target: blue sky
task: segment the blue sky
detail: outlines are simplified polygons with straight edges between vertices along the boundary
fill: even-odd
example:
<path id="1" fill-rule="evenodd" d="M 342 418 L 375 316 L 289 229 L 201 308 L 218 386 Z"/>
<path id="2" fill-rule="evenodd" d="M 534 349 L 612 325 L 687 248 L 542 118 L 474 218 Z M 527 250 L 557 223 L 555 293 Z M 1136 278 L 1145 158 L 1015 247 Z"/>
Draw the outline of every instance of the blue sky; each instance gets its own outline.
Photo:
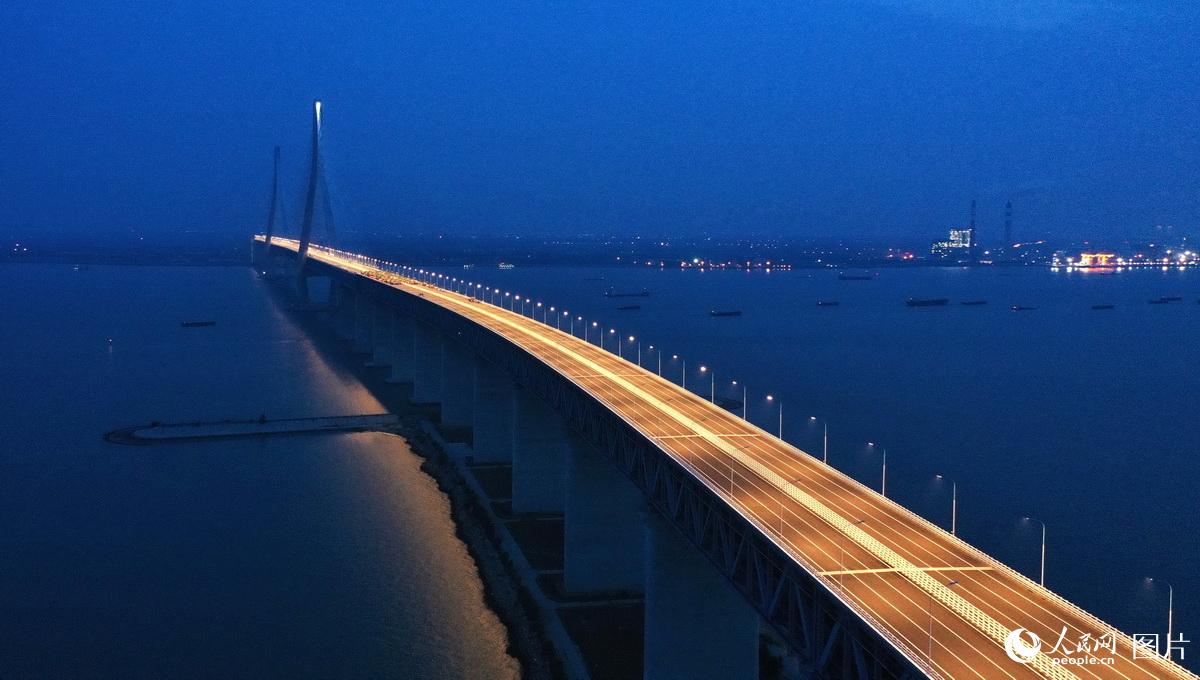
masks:
<path id="1" fill-rule="evenodd" d="M 0 167 L 0 233 L 39 234 L 200 231 L 248 234 L 263 222 L 272 145 L 282 144 L 291 221 L 296 219 L 311 99 L 325 100 L 328 174 L 341 227 L 376 231 L 498 233 L 747 233 L 920 242 L 963 220 L 971 197 L 978 197 L 984 238 L 997 234 L 1005 197 L 1017 193 L 1017 236 L 1119 237 L 1168 223 L 1200 233 L 1200 11 L 1191 3 L 882 0 L 795 3 L 441 3 L 29 2 L 0 4 L 0 61 L 4 162 Z"/>

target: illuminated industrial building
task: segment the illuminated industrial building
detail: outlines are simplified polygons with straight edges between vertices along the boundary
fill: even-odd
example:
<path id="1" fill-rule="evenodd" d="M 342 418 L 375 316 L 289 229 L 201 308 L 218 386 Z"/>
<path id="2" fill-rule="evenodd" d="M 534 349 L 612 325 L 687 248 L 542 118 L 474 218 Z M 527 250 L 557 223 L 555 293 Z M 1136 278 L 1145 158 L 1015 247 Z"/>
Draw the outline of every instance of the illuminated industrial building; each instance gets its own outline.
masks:
<path id="1" fill-rule="evenodd" d="M 948 240 L 932 242 L 930 251 L 932 256 L 949 259 L 968 259 L 971 253 L 973 238 L 973 228 L 950 228 Z"/>

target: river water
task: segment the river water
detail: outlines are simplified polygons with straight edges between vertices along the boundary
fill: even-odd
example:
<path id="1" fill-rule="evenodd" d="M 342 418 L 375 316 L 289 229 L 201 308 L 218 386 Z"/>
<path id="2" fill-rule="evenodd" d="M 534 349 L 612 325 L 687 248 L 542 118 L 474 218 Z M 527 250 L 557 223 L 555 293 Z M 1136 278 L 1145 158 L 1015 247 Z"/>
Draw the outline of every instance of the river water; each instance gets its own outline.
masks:
<path id="1" fill-rule="evenodd" d="M 380 434 L 344 434 L 131 447 L 106 444 L 100 437 L 109 429 L 152 421 L 301 416 L 377 412 L 385 410 L 354 377 L 325 361 L 246 268 L 72 267 L 49 265 L 0 266 L 0 289 L 5 291 L 0 373 L 0 677 L 212 678 L 217 677 L 505 678 L 519 675 L 519 666 L 506 652 L 506 631 L 486 605 L 476 566 L 454 532 L 449 505 L 402 439 Z M 181 329 L 182 320 L 216 319 L 212 328 Z"/>
<path id="2" fill-rule="evenodd" d="M 822 418 L 828 422 L 830 463 L 877 489 L 882 481 L 882 453 L 866 445 L 872 441 L 888 449 L 888 495 L 949 529 L 952 479 L 958 483 L 960 536 L 1034 578 L 1039 572 L 1040 525 L 1021 520 L 1028 515 L 1047 524 L 1047 585 L 1127 632 L 1166 633 L 1167 589 L 1146 584 L 1145 576 L 1163 578 L 1175 585 L 1175 630 L 1196 641 L 1188 652 L 1188 666 L 1200 669 L 1200 502 L 1200 270 L 1148 269 L 1113 273 L 1052 271 L 1040 268 L 886 268 L 868 281 L 839 280 L 837 270 L 711 271 L 625 267 L 593 268 L 518 267 L 509 271 L 483 267 L 440 271 L 531 299 L 529 313 L 569 309 L 581 336 L 585 325 L 593 342 L 604 328 L 605 346 L 635 359 L 640 341 L 643 365 L 658 371 L 659 356 L 649 345 L 663 349 L 663 373 L 702 394 L 740 402 L 744 385 L 750 419 L 771 432 L 778 430 L 778 404 L 783 402 L 785 439 L 822 456 Z M 951 299 L 946 307 L 909 308 L 907 297 Z M 713 318 L 710 310 L 742 310 L 742 317 Z M 609 288 L 618 293 L 650 292 L 648 297 L 604 297 Z M 1147 304 L 1163 296 L 1184 298 L 1167 304 Z M 1114 304 L 1113 310 L 1092 310 L 1096 304 Z M 817 301 L 838 301 L 838 306 L 818 307 Z"/>
<path id="3" fill-rule="evenodd" d="M 445 502 L 402 441 L 379 435 L 343 435 L 132 448 L 104 444 L 99 436 L 108 429 L 147 421 L 372 412 L 382 408 L 355 378 L 322 358 L 247 270 L 238 268 L 124 268 L 17 265 L 0 268 L 5 293 L 0 413 L 0 676 L 169 676 L 508 677 L 517 669 L 505 652 L 505 631 L 484 604 L 476 570 L 454 533 Z M 958 481 L 960 536 L 1033 577 L 1038 574 L 1039 531 L 1024 515 L 1048 526 L 1047 585 L 1128 632 L 1165 632 L 1166 593 L 1144 582 L 1151 575 L 1175 584 L 1175 632 L 1200 638 L 1200 455 L 1200 271 L 1142 270 L 1108 275 L 1028 269 L 886 269 L 870 281 L 839 281 L 834 271 L 749 272 L 603 268 L 445 269 L 592 320 L 623 353 L 656 370 L 661 346 L 664 374 L 733 401 L 746 394 L 750 419 L 774 432 L 782 402 L 785 438 L 820 455 L 820 416 L 829 422 L 829 462 L 870 485 L 881 483 L 881 457 L 868 440 L 888 449 L 888 495 L 945 526 L 950 522 L 950 491 L 935 475 Z M 951 298 L 944 308 L 907 308 L 907 296 Z M 648 298 L 605 298 L 608 289 L 651 292 Z M 214 328 L 181 329 L 186 319 L 216 319 Z M 741 317 L 712 318 L 711 309 L 741 309 Z M 1196 668 L 1200 641 L 1188 646 L 1188 666 Z M 1185 299 L 1161 306 L 1146 303 L 1165 294 Z"/>

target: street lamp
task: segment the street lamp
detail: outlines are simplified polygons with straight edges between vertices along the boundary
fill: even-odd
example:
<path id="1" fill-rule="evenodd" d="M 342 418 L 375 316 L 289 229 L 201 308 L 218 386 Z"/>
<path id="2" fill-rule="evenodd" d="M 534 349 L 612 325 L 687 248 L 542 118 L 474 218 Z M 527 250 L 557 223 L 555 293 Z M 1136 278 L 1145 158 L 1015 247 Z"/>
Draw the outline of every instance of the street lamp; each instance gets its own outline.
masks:
<path id="1" fill-rule="evenodd" d="M 810 416 L 809 419 L 814 422 L 821 422 L 823 429 L 823 462 L 828 465 L 828 425 L 827 420 L 814 416 Z"/>
<path id="2" fill-rule="evenodd" d="M 616 339 L 617 349 L 619 358 L 621 355 L 621 345 L 619 335 Z M 610 327 L 609 335 L 616 335 L 616 330 Z M 601 347 L 603 350 L 603 333 L 601 336 Z"/>
<path id="3" fill-rule="evenodd" d="M 701 373 L 709 372 L 710 378 L 710 402 L 715 404 L 715 372 L 708 369 L 705 365 L 701 365 L 699 369 Z"/>
<path id="4" fill-rule="evenodd" d="M 778 402 L 778 432 L 777 437 L 782 441 L 783 422 L 782 403 L 782 399 L 777 399 L 772 395 L 767 395 L 765 399 L 769 402 Z"/>
<path id="5" fill-rule="evenodd" d="M 956 535 L 957 500 L 957 485 L 956 480 L 950 480 L 952 487 L 952 506 L 951 529 L 952 535 Z M 942 475 L 938 473 L 935 478 L 942 481 L 946 478 Z"/>
<path id="6" fill-rule="evenodd" d="M 929 600 L 927 609 L 929 618 L 928 630 L 927 656 L 932 663 L 933 646 L 932 648 L 933 639 L 932 635 L 933 629 L 933 592 L 932 589 L 928 591 Z M 946 583 L 947 588 L 951 588 L 959 584 L 959 580 L 951 580 Z"/>
<path id="7" fill-rule="evenodd" d="M 1148 578 L 1146 582 L 1151 583 L 1156 581 L 1160 581 L 1168 586 L 1168 608 L 1167 631 L 1166 645 L 1163 654 L 1165 658 L 1170 659 L 1171 645 L 1171 639 L 1173 632 L 1173 587 L 1171 583 L 1162 579 Z"/>
<path id="8" fill-rule="evenodd" d="M 648 351 L 656 352 L 657 362 L 657 375 L 661 377 L 662 373 L 662 354 L 660 349 L 657 351 L 654 345 L 648 345 Z"/>
<path id="9" fill-rule="evenodd" d="M 634 343 L 636 341 L 637 349 L 637 366 L 641 367 L 641 342 L 636 340 L 635 336 L 630 335 L 628 339 L 630 343 Z"/>
<path id="10" fill-rule="evenodd" d="M 872 442 L 868 442 L 868 446 L 879 449 L 882 453 L 882 471 L 881 494 L 882 496 L 886 497 L 887 462 L 887 453 L 886 448 L 879 446 L 878 447 Z"/>
<path id="11" fill-rule="evenodd" d="M 1022 519 L 1027 522 L 1036 522 L 1041 525 L 1042 529 L 1041 534 L 1040 585 L 1044 587 L 1045 583 L 1046 546 L 1046 527 L 1045 523 L 1039 520 L 1027 516 Z"/>
<path id="12" fill-rule="evenodd" d="M 686 377 L 687 373 L 686 364 L 686 360 L 680 358 L 677 354 L 672 354 L 672 360 L 678 360 L 682 363 L 681 374 L 681 387 L 686 389 Z"/>
<path id="13" fill-rule="evenodd" d="M 742 383 L 743 391 L 742 407 L 743 413 L 743 420 L 748 421 L 747 404 L 747 386 Z M 731 384 L 736 387 L 739 383 L 734 379 Z"/>

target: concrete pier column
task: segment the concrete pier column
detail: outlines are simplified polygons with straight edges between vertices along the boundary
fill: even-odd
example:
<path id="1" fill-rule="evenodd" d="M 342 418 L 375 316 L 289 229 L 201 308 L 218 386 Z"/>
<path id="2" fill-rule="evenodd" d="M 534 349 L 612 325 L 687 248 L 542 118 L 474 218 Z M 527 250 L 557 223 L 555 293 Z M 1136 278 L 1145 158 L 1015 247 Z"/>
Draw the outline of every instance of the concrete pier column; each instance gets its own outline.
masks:
<path id="1" fill-rule="evenodd" d="M 373 301 L 371 315 L 371 343 L 372 355 L 367 365 L 374 366 L 387 366 L 391 363 L 392 345 L 391 314 L 390 309 L 387 305 Z"/>
<path id="2" fill-rule="evenodd" d="M 415 329 L 414 322 L 409 318 L 400 314 L 395 308 L 389 311 L 391 319 L 390 325 L 391 331 L 391 371 L 387 381 L 393 383 L 413 383 L 415 375 Z"/>
<path id="3" fill-rule="evenodd" d="M 473 436 L 472 457 L 480 462 L 509 462 L 513 460 L 514 402 L 514 386 L 510 377 L 497 366 L 477 358 L 474 362 L 474 402 L 472 412 L 473 421 L 472 426 Z"/>
<path id="4" fill-rule="evenodd" d="M 758 678 L 759 615 L 729 584 L 705 558 L 659 515 L 648 512 L 646 538 L 646 582 L 644 628 L 644 677 L 653 680 L 676 678 L 697 679 Z"/>
<path id="5" fill-rule="evenodd" d="M 413 400 L 418 403 L 440 403 L 443 394 L 442 375 L 444 341 L 437 330 L 423 323 L 415 323 L 414 362 L 414 381 Z"/>
<path id="6" fill-rule="evenodd" d="M 344 284 L 337 284 L 335 288 L 336 294 L 333 316 L 333 326 L 335 334 L 341 339 L 348 341 L 354 338 L 354 324 L 355 294 L 350 287 Z"/>
<path id="7" fill-rule="evenodd" d="M 356 291 L 354 298 L 354 333 L 352 339 L 352 352 L 365 353 L 371 351 L 372 311 L 372 304 L 368 297 L 360 291 Z"/>
<path id="8" fill-rule="evenodd" d="M 452 427 L 468 427 L 472 424 L 474 401 L 474 356 L 457 339 L 446 338 L 443 345 L 441 425 Z"/>
<path id="9" fill-rule="evenodd" d="M 566 458 L 574 444 L 572 436 L 563 419 L 547 403 L 523 389 L 518 388 L 515 393 L 515 425 L 513 429 L 512 480 L 512 510 L 517 513 L 532 512 L 559 513 L 564 508 Z"/>
<path id="10" fill-rule="evenodd" d="M 568 593 L 644 593 L 645 543 L 645 504 L 641 492 L 611 463 L 589 446 L 573 446 L 567 456 L 564 520 L 564 586 Z"/>

